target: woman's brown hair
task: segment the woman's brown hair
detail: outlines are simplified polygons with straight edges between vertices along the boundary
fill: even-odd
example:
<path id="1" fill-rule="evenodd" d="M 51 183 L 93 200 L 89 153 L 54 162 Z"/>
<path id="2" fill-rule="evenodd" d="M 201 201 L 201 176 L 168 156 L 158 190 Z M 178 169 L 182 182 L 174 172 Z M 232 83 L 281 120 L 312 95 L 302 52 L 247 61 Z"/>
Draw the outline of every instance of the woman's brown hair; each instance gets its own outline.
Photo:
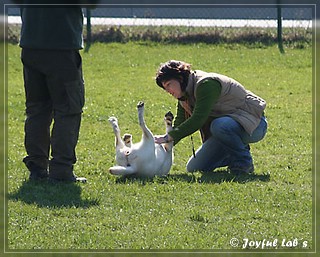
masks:
<path id="1" fill-rule="evenodd" d="M 189 76 L 191 72 L 191 65 L 188 63 L 181 61 L 171 60 L 161 65 L 157 72 L 156 77 L 156 82 L 159 87 L 163 88 L 163 87 L 162 83 L 171 79 L 175 79 L 179 81 L 180 81 L 181 89 L 183 92 L 187 86 Z"/>

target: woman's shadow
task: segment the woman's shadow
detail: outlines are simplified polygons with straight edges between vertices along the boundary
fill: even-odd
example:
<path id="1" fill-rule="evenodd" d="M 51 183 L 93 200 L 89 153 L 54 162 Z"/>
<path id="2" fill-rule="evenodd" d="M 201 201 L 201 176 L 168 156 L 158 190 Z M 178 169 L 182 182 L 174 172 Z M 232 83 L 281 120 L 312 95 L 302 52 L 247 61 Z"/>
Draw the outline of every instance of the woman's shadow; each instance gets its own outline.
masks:
<path id="1" fill-rule="evenodd" d="M 35 204 L 39 207 L 44 207 L 65 208 L 72 207 L 83 208 L 87 208 L 91 206 L 99 205 L 99 200 L 97 199 L 89 200 L 81 198 L 81 194 L 82 188 L 78 183 L 53 183 L 46 181 L 40 181 L 24 180 L 22 184 L 17 191 L 7 194 L 7 199 L 13 201 L 22 201 L 28 204 Z"/>
<path id="2" fill-rule="evenodd" d="M 220 184 L 221 183 L 226 182 L 245 183 L 255 181 L 259 181 L 266 182 L 270 181 L 270 174 L 242 174 L 236 175 L 222 169 L 223 170 L 219 170 L 210 172 L 201 172 L 200 175 L 196 175 L 195 173 L 191 173 L 175 174 L 169 176 L 174 180 L 191 182 L 204 183 Z"/>

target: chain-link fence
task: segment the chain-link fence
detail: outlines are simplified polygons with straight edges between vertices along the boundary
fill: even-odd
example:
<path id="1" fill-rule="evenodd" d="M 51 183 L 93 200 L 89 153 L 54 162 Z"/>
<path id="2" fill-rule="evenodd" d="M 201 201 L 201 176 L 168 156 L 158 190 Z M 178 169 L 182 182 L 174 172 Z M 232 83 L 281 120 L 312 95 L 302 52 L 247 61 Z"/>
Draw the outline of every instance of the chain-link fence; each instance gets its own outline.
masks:
<path id="1" fill-rule="evenodd" d="M 91 10 L 91 14 L 96 24 L 105 25 L 144 25 L 155 26 L 159 25 L 182 26 L 208 26 L 213 27 L 218 26 L 229 27 L 227 26 L 238 27 L 248 26 L 257 27 L 274 27 L 278 18 L 277 7 L 267 7 L 261 8 L 251 7 L 231 7 L 217 6 L 216 5 L 199 8 L 193 7 L 182 8 L 178 6 L 174 6 L 170 8 L 161 7 L 145 8 L 118 8 L 102 7 Z M 307 27 L 311 25 L 307 23 L 313 19 L 312 8 L 281 7 L 282 19 L 287 22 L 286 26 L 298 26 Z"/>
<path id="2" fill-rule="evenodd" d="M 312 44 L 313 21 L 315 16 L 315 11 L 312 5 L 308 6 L 283 6 L 251 7 L 246 6 L 242 7 L 220 6 L 215 5 L 199 7 L 190 6 L 181 8 L 181 6 L 163 7 L 151 7 L 125 8 L 101 5 L 94 9 L 84 9 L 85 20 L 84 37 L 87 48 L 94 42 L 124 42 L 138 40 L 147 40 L 165 42 L 175 42 L 188 43 L 193 42 L 216 43 L 232 43 L 261 44 L 268 45 L 278 43 L 281 49 L 283 43 L 296 46 L 301 47 L 305 44 Z M 19 35 L 20 18 L 18 8 L 10 8 L 7 10 L 9 15 L 8 38 L 10 42 L 17 42 Z"/>
<path id="3" fill-rule="evenodd" d="M 94 41 L 104 42 L 113 41 L 146 40 L 172 42 L 181 42 L 185 43 L 192 42 L 219 43 L 229 42 L 257 44 L 271 44 L 278 43 L 281 51 L 283 50 L 283 41 L 289 44 L 297 43 L 301 46 L 305 43 L 310 43 L 312 36 L 312 21 L 314 16 L 312 7 L 304 8 L 277 6 L 261 8 L 216 6 L 215 5 L 198 8 L 194 7 L 181 8 L 181 6 L 176 6 L 169 8 L 156 7 L 152 8 L 99 8 L 87 11 L 88 22 L 87 45 Z"/>

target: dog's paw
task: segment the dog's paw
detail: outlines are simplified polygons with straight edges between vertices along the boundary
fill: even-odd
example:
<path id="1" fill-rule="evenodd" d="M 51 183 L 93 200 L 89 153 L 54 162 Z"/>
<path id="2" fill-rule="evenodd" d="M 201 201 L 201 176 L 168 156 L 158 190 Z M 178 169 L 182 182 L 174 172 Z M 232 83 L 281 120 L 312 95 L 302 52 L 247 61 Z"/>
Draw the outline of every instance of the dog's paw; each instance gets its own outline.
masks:
<path id="1" fill-rule="evenodd" d="M 120 132 L 120 128 L 119 127 L 117 118 L 113 117 L 110 117 L 108 120 L 110 123 L 114 131 L 114 133 L 116 133 Z"/>
<path id="2" fill-rule="evenodd" d="M 108 120 L 111 124 L 118 123 L 118 122 L 117 118 L 112 116 L 113 117 L 109 117 Z"/>
<path id="3" fill-rule="evenodd" d="M 110 167 L 109 170 L 110 174 L 115 175 L 130 175 L 135 173 L 136 172 L 133 167 L 129 166 L 125 167 L 121 166 L 112 166 L 114 167 Z"/>
<path id="4" fill-rule="evenodd" d="M 165 116 L 165 120 L 173 121 L 174 117 L 174 116 L 171 111 L 170 111 L 166 113 Z"/>
<path id="5" fill-rule="evenodd" d="M 109 117 L 108 121 L 109 121 L 113 128 L 114 126 L 114 128 L 117 127 L 118 127 L 118 121 L 116 117 Z"/>
<path id="6" fill-rule="evenodd" d="M 164 120 L 166 125 L 172 127 L 172 125 L 174 117 L 171 111 L 170 111 L 166 113 L 165 116 Z"/>
<path id="7" fill-rule="evenodd" d="M 118 175 L 112 166 L 110 169 L 109 167 L 109 173 L 113 175 Z"/>
<path id="8" fill-rule="evenodd" d="M 138 109 L 144 107 L 144 102 L 143 101 L 139 101 L 137 105 L 137 107 Z"/>

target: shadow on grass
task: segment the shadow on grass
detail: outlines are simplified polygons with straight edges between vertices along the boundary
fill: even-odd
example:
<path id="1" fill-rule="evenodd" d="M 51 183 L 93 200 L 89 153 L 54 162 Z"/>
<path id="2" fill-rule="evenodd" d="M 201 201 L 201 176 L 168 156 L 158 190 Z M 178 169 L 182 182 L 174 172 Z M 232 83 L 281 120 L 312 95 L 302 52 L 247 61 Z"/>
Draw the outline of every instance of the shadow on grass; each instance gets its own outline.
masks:
<path id="1" fill-rule="evenodd" d="M 99 205 L 99 200 L 87 200 L 81 198 L 81 188 L 79 184 L 75 183 L 63 183 L 55 184 L 45 181 L 34 181 L 26 180 L 22 184 L 16 192 L 10 193 L 8 195 L 8 199 L 13 201 L 17 200 L 25 202 L 27 204 L 35 204 L 40 207 L 67 208 L 71 207 L 82 208 L 90 208 L 88 207 Z"/>
<path id="2" fill-rule="evenodd" d="M 152 183 L 156 181 L 168 181 L 167 176 L 163 177 L 147 178 L 149 177 L 140 177 L 133 175 L 129 175 L 127 176 L 120 176 L 116 178 L 115 182 L 118 184 L 136 183 L 141 184 L 139 185 L 144 185 L 148 183 Z"/>
<path id="3" fill-rule="evenodd" d="M 162 183 L 167 183 L 171 180 L 176 181 L 182 181 L 190 183 L 208 183 L 217 184 L 225 182 L 245 183 L 255 181 L 259 181 L 266 182 L 270 181 L 270 174 L 246 174 L 236 175 L 232 174 L 226 170 L 219 170 L 217 171 L 199 173 L 201 172 L 193 173 L 169 174 L 168 176 L 162 177 L 148 178 L 144 178 L 133 176 L 124 176 L 116 178 L 116 183 L 124 184 L 127 183 L 139 183 L 142 185 L 155 182 Z"/>
<path id="4" fill-rule="evenodd" d="M 258 181 L 266 182 L 270 181 L 270 174 L 247 174 L 235 175 L 228 172 L 224 170 L 219 170 L 219 171 L 200 173 L 202 175 L 198 176 L 197 176 L 193 173 L 176 174 L 170 175 L 170 178 L 174 180 L 181 181 L 185 181 L 190 183 L 194 182 L 195 183 L 213 183 L 217 184 L 225 182 L 245 183 L 249 182 Z"/>

